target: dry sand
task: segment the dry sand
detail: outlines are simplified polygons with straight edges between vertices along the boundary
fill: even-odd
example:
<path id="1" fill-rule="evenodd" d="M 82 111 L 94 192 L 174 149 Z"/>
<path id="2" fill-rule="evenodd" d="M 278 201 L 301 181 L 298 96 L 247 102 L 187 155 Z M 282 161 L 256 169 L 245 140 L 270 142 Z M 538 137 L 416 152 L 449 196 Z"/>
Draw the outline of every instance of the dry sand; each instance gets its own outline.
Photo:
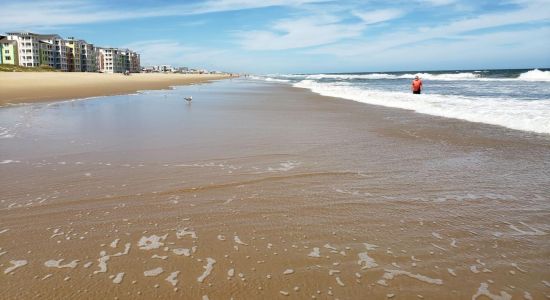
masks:
<path id="1" fill-rule="evenodd" d="M 33 102 L 60 100 L 131 93 L 141 90 L 167 89 L 171 86 L 190 84 L 231 77 L 229 75 L 209 74 L 163 74 L 157 73 L 124 75 L 118 74 L 47 72 L 0 72 L 0 105 Z"/>

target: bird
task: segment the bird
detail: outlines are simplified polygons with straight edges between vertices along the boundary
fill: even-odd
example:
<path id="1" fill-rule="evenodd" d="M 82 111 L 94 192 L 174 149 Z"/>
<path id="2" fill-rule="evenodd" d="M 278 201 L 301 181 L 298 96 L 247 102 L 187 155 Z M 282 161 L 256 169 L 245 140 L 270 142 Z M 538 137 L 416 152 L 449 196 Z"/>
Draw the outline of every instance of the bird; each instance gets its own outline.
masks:
<path id="1" fill-rule="evenodd" d="M 192 96 L 187 96 L 189 97 L 184 97 L 185 100 L 190 103 L 192 100 Z"/>

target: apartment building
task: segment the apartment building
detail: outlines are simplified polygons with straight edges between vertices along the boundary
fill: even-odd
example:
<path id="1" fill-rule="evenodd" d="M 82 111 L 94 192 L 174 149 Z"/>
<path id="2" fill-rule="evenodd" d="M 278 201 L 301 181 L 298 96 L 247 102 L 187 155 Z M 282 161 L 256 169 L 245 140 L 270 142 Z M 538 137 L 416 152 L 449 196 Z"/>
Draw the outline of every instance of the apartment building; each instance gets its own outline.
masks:
<path id="1" fill-rule="evenodd" d="M 119 49 L 119 52 L 122 57 L 122 63 L 123 69 L 124 71 L 128 71 L 132 73 L 139 73 L 141 68 L 140 63 L 140 58 L 139 54 L 135 52 L 128 49 Z"/>
<path id="2" fill-rule="evenodd" d="M 17 42 L 10 40 L 8 40 L 6 36 L 0 36 L 0 64 L 5 64 L 18 65 L 18 59 Z"/>
<path id="3" fill-rule="evenodd" d="M 63 71 L 67 71 L 67 48 L 64 43 L 64 41 L 59 35 L 55 34 L 50 34 L 46 35 L 39 35 L 39 40 L 40 52 L 39 59 L 41 65 L 48 65 L 53 68 L 58 69 Z"/>
<path id="4" fill-rule="evenodd" d="M 0 56 L 0 63 L 16 64 L 27 67 L 37 67 L 41 65 L 47 65 L 59 70 L 74 72 L 90 72 L 121 73 L 126 71 L 135 72 L 140 72 L 140 55 L 130 49 L 104 48 L 95 47 L 94 45 L 83 40 L 76 39 L 72 37 L 65 39 L 56 34 L 39 34 L 28 32 L 10 32 L 4 36 L 0 36 L 2 54 Z"/>
<path id="5" fill-rule="evenodd" d="M 122 51 L 116 48 L 98 48 L 98 71 L 104 73 L 121 73 L 125 71 L 124 67 L 125 65 L 125 59 Z"/>
<path id="6" fill-rule="evenodd" d="M 17 48 L 18 52 L 17 56 L 19 65 L 29 67 L 38 67 L 40 64 L 40 57 L 39 59 L 40 51 L 39 38 L 37 34 L 32 33 L 28 32 L 7 32 L 7 39 L 13 41 L 17 42 Z"/>
<path id="7" fill-rule="evenodd" d="M 130 56 L 130 72 L 134 73 L 138 73 L 141 71 L 140 58 L 140 54 L 139 54 L 135 52 L 131 51 Z"/>
<path id="8" fill-rule="evenodd" d="M 81 71 L 84 72 L 97 72 L 98 67 L 97 64 L 98 49 L 92 44 L 82 41 L 81 48 Z"/>
<path id="9" fill-rule="evenodd" d="M 77 40 L 73 37 L 70 37 L 64 42 L 67 47 L 67 56 L 68 72 L 81 72 L 82 68 L 81 60 L 81 56 L 82 40 Z"/>

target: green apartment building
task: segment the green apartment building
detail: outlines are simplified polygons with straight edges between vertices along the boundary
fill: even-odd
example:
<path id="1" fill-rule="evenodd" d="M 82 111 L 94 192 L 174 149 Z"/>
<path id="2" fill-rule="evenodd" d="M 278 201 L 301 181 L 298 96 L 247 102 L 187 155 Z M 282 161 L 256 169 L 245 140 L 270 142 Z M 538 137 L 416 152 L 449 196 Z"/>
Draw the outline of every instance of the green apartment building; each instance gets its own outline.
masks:
<path id="1" fill-rule="evenodd" d="M 18 61 L 17 42 L 9 40 L 6 37 L 0 36 L 0 64 L 5 64 L 18 65 Z"/>

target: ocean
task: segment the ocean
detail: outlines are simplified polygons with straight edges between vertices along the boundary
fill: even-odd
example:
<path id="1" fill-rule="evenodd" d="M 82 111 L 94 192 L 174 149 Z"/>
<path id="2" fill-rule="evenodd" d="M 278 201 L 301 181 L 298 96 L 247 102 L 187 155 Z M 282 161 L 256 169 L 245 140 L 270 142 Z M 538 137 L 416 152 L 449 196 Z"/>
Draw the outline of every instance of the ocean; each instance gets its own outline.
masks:
<path id="1" fill-rule="evenodd" d="M 505 69 L 503 70 L 461 70 L 439 71 L 342 73 L 326 74 L 275 74 L 252 76 L 252 78 L 285 84 L 308 89 L 318 94 L 346 99 L 371 104 L 410 110 L 425 114 L 502 126 L 513 129 L 550 135 L 550 69 Z M 423 80 L 423 90 L 421 95 L 413 95 L 410 91 L 411 80 L 417 75 Z"/>

